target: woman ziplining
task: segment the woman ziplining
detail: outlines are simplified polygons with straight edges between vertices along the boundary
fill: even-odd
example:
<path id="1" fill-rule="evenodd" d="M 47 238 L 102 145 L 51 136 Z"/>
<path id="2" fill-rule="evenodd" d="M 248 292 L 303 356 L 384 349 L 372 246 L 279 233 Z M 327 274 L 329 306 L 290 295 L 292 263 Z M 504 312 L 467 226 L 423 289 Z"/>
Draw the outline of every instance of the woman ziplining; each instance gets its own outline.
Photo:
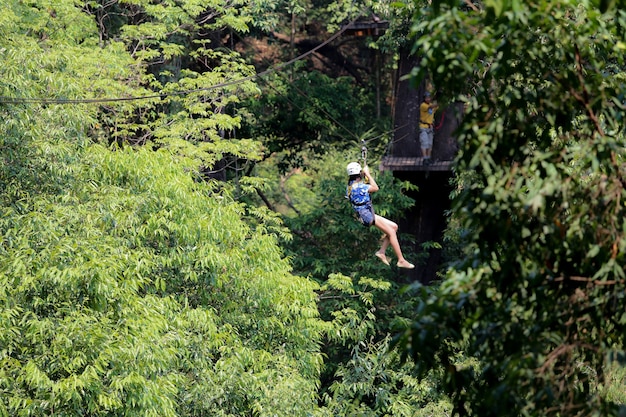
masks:
<path id="1" fill-rule="evenodd" d="M 347 167 L 347 173 L 349 177 L 346 193 L 346 198 L 348 198 L 360 222 L 366 227 L 375 226 L 384 233 L 381 247 L 375 254 L 384 264 L 389 265 L 389 259 L 386 255 L 386 251 L 389 245 L 391 245 L 398 259 L 397 264 L 398 268 L 413 269 L 414 265 L 407 261 L 403 256 L 397 236 L 398 224 L 379 215 L 375 214 L 371 199 L 371 194 L 379 190 L 378 185 L 366 165 L 362 168 L 358 162 L 350 162 Z M 364 180 L 368 180 L 367 184 Z"/>

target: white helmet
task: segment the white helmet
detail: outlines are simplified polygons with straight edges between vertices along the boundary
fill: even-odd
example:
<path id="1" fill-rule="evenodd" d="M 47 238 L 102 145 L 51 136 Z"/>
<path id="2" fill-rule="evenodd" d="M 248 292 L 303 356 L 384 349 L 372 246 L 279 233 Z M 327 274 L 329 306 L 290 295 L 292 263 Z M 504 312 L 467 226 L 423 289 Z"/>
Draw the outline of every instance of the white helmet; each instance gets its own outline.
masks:
<path id="1" fill-rule="evenodd" d="M 356 175 L 360 174 L 362 169 L 361 165 L 357 162 L 352 162 L 347 165 L 347 173 L 349 176 Z"/>

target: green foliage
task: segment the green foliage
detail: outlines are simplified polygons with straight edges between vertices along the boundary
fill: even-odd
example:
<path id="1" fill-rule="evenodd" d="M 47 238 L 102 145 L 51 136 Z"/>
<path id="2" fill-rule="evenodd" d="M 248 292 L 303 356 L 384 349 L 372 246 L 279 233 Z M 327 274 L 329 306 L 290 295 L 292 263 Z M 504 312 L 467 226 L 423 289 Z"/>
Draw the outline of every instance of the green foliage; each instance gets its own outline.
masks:
<path id="1" fill-rule="evenodd" d="M 241 122 L 240 116 L 226 113 L 225 109 L 239 102 L 239 96 L 258 91 L 249 78 L 252 74 L 251 67 L 241 62 L 236 53 L 224 53 L 203 48 L 195 53 L 199 59 L 211 59 L 215 64 L 211 71 L 199 73 L 189 70 L 182 71 L 180 79 L 163 86 L 163 93 L 171 95 L 162 102 L 168 106 L 169 110 L 147 125 L 150 137 L 157 143 L 172 150 L 180 155 L 193 158 L 195 167 L 215 167 L 217 163 L 227 158 L 256 160 L 260 158 L 260 142 L 248 139 L 226 138 L 224 131 L 231 132 L 240 126 Z M 215 86 L 234 82 L 235 85 L 206 90 L 205 86 Z M 180 91 L 188 92 L 182 95 L 176 94 Z"/>
<path id="2" fill-rule="evenodd" d="M 259 93 L 252 68 L 238 54 L 224 48 L 235 33 L 246 33 L 255 13 L 279 8 L 304 22 L 309 2 L 185 1 L 8 1 L 0 5 L 0 97 L 0 326 L 0 415 L 33 416 L 195 416 L 354 415 L 354 409 L 373 415 L 408 415 L 419 406 L 424 414 L 448 411 L 449 405 L 436 386 L 436 373 L 421 381 L 410 375 L 411 364 L 400 365 L 399 357 L 387 349 L 389 332 L 414 320 L 414 296 L 392 284 L 396 274 L 372 258 L 379 235 L 358 225 L 343 198 L 345 157 L 356 158 L 362 136 L 369 141 L 371 154 L 380 155 L 386 141 L 369 137 L 386 122 L 372 122 L 374 90 L 341 77 L 336 79 L 298 67 L 292 83 L 272 79 L 278 93 L 261 104 L 278 108 L 255 127 L 244 125 L 243 99 Z M 262 151 L 305 161 L 288 186 L 302 212 L 283 223 L 275 212 L 239 201 L 264 187 L 263 179 L 237 175 L 238 182 L 199 181 L 198 170 L 214 172 L 263 157 Z M 375 198 L 378 212 L 393 219 L 412 203 L 390 175 L 378 176 L 383 189 Z M 268 128 L 276 117 L 284 118 L 290 129 Z M 286 169 L 261 166 L 259 171 L 288 173 Z M 292 275 L 292 266 L 307 279 Z"/>
<path id="3" fill-rule="evenodd" d="M 283 32 L 291 31 L 292 25 L 299 27 L 309 22 L 318 8 L 311 3 L 318 3 L 311 0 L 263 0 L 257 1 L 247 2 L 246 6 L 245 13 L 251 20 L 251 25 L 264 32 L 278 31 Z"/>
<path id="4" fill-rule="evenodd" d="M 231 2 L 186 0 L 182 2 L 156 2 L 139 0 L 123 2 L 90 3 L 88 9 L 99 24 L 100 37 L 110 42 L 121 42 L 131 55 L 138 70 L 133 73 L 133 81 L 147 88 L 149 92 L 133 94 L 152 98 L 143 100 L 134 100 L 125 107 L 103 107 L 96 129 L 103 140 L 144 145 L 148 143 L 167 148 L 182 156 L 191 158 L 189 169 L 210 174 L 226 172 L 230 164 L 241 159 L 255 160 L 260 158 L 260 143 L 234 134 L 241 124 L 241 116 L 235 106 L 242 98 L 258 92 L 254 82 L 254 69 L 245 63 L 236 52 L 224 49 L 224 31 L 246 32 L 251 19 L 246 1 Z"/>
<path id="5" fill-rule="evenodd" d="M 322 359 L 319 346 L 324 324 L 319 320 L 314 283 L 290 274 L 290 265 L 277 243 L 277 233 L 285 233 L 274 215 L 234 201 L 230 193 L 213 182 L 198 182 L 193 172 L 200 160 L 207 163 L 226 153 L 254 158 L 258 147 L 249 141 L 220 142 L 221 136 L 212 133 L 235 122 L 199 105 L 210 95 L 198 94 L 183 104 L 185 115 L 201 118 L 205 135 L 211 135 L 213 148 L 192 150 L 172 146 L 132 148 L 95 144 L 87 139 L 107 143 L 113 134 L 128 142 L 132 134 L 146 127 L 133 125 L 129 115 L 140 114 L 155 126 L 168 122 L 174 131 L 159 130 L 160 138 L 171 142 L 180 137 L 198 139 L 179 125 L 176 113 L 141 113 L 153 104 L 115 102 L 107 104 L 51 104 L 44 100 L 3 101 L 0 105 L 0 320 L 0 414 L 15 416 L 111 416 L 177 416 L 304 415 L 314 409 Z M 0 49 L 4 62 L 0 96 L 11 98 L 82 98 L 144 95 L 139 85 L 148 79 L 119 43 L 100 44 L 95 27 L 71 1 L 30 4 L 11 0 L 0 7 Z M 247 76 L 246 67 L 229 57 L 211 55 L 221 61 L 216 77 Z M 209 96 L 215 106 L 233 104 L 234 89 L 229 94 Z M 82 37 L 57 32 L 75 21 Z M 193 84 L 198 75 L 185 72 L 182 83 Z"/>
<path id="6" fill-rule="evenodd" d="M 455 200 L 453 214 L 463 227 L 467 255 L 449 273 L 439 291 L 420 305 L 421 316 L 398 342 L 424 371 L 442 363 L 446 367 L 445 388 L 452 397 L 457 415 L 504 416 L 510 415 L 579 416 L 617 415 L 622 400 L 601 389 L 606 385 L 609 353 L 623 348 L 626 323 L 624 296 L 624 199 L 623 58 L 625 12 L 613 7 L 599 9 L 589 2 L 486 2 L 484 11 L 468 12 L 442 1 L 433 2 L 439 12 L 414 27 L 419 36 L 415 48 L 423 53 L 422 67 L 415 75 L 428 76 L 447 98 L 465 100 L 467 110 L 458 134 L 462 147 L 457 170 L 472 173 Z M 454 359 L 461 346 L 479 362 L 478 368 L 458 366 Z"/>
<path id="7" fill-rule="evenodd" d="M 3 259 L 11 259 L 0 272 L 3 282 L 3 309 L 7 309 L 3 335 L 3 391 L 8 409 L 41 416 L 52 412 L 75 415 L 111 412 L 138 415 L 240 415 L 255 409 L 261 416 L 281 410 L 309 409 L 314 398 L 321 357 L 317 354 L 316 332 L 320 330 L 312 285 L 287 273 L 289 267 L 275 245 L 275 237 L 248 228 L 241 220 L 241 207 L 225 198 L 209 197 L 208 188 L 183 175 L 166 152 L 120 150 L 113 153 L 102 147 L 90 147 L 76 176 L 80 179 L 64 196 L 38 198 L 37 209 L 21 216 L 7 209 L 2 223 Z M 280 402 L 293 388 L 299 393 L 298 401 Z"/>
<path id="8" fill-rule="evenodd" d="M 622 357 L 622 361 L 611 361 L 606 372 L 606 381 L 604 389 L 606 391 L 601 394 L 606 396 L 609 401 L 612 401 L 618 404 L 626 405 L 626 390 L 624 390 L 624 386 L 626 383 L 626 366 L 624 366 L 623 359 L 623 352 L 620 353 Z"/>
<path id="9" fill-rule="evenodd" d="M 321 377 L 321 392 L 325 401 L 319 415 L 345 416 L 364 415 L 416 416 L 416 408 L 422 408 L 424 417 L 436 409 L 442 413 L 451 406 L 439 392 L 434 374 L 425 381 L 419 381 L 411 376 L 411 365 L 401 365 L 398 355 L 387 350 L 389 334 L 405 326 L 414 319 L 415 295 L 408 292 L 400 293 L 398 285 L 392 282 L 397 278 L 398 271 L 385 267 L 372 255 L 378 248 L 380 233 L 363 228 L 353 217 L 352 209 L 345 199 L 346 176 L 345 169 L 346 161 L 357 158 L 354 152 L 350 154 L 330 154 L 320 160 L 307 160 L 307 170 L 294 170 L 274 189 L 269 182 L 263 192 L 273 202 L 280 201 L 280 193 L 285 193 L 291 206 L 275 204 L 287 213 L 286 223 L 293 232 L 293 240 L 284 244 L 296 269 L 320 282 L 318 305 L 321 317 L 326 322 L 325 339 L 321 350 L 327 358 Z M 374 195 L 377 211 L 391 218 L 413 203 L 401 192 L 406 184 L 397 183 L 390 175 L 376 175 L 382 190 Z M 279 169 L 268 160 L 257 166 L 257 174 L 267 178 L 273 178 L 272 170 Z"/>
<path id="10" fill-rule="evenodd" d="M 64 3 L 54 3 L 58 10 L 27 6 L 22 2 L 11 1 L 3 3 L 0 21 L 0 53 L 4 64 L 0 69 L 0 94 L 4 99 L 0 109 L 3 113 L 0 140 L 1 155 L 0 178 L 4 185 L 1 203 L 11 204 L 18 201 L 28 206 L 28 197 L 24 190 L 44 192 L 62 190 L 64 180 L 73 174 L 65 165 L 75 159 L 73 146 L 86 140 L 85 128 L 96 121 L 98 107 L 87 105 L 64 106 L 41 105 L 55 100 L 90 99 L 101 95 L 110 96 L 136 93 L 141 94 L 141 90 L 135 90 L 132 82 L 127 84 L 123 81 L 132 77 L 131 60 L 118 43 L 99 48 L 94 46 L 95 25 L 73 8 Z M 64 28 L 69 26 L 80 28 L 81 37 L 61 36 Z M 30 25 L 39 27 L 35 32 Z M 118 105 L 112 105 L 110 109 L 117 109 Z"/>
<path id="11" fill-rule="evenodd" d="M 411 39 L 409 35 L 413 17 L 415 13 L 420 13 L 432 2 L 421 0 L 406 1 L 390 0 L 361 0 L 348 2 L 327 1 L 324 10 L 324 21 L 329 21 L 329 30 L 338 30 L 341 26 L 354 19 L 368 21 L 374 16 L 388 23 L 388 28 L 379 38 L 366 40 L 369 47 L 379 50 L 393 57 L 394 61 L 388 70 L 392 72 L 397 63 L 397 54 L 402 49 L 411 48 Z"/>
<path id="12" fill-rule="evenodd" d="M 246 226 L 241 219 L 243 207 L 228 200 L 228 196 L 211 195 L 209 187 L 192 181 L 166 152 L 120 150 L 113 152 L 97 146 L 89 148 L 74 169 L 77 180 L 63 194 L 33 197 L 34 208 L 23 215 L 8 207 L 3 208 L 2 233 L 2 261 L 2 342 L 3 396 L 7 409 L 19 415 L 98 415 L 111 412 L 132 415 L 242 415 L 253 409 L 260 415 L 309 409 L 315 396 L 316 377 L 321 365 L 315 334 L 320 331 L 312 284 L 292 276 L 273 236 Z M 298 401 L 287 400 L 292 389 L 298 391 Z"/>
<path id="13" fill-rule="evenodd" d="M 397 286 L 387 281 L 365 277 L 353 278 L 340 274 L 331 274 L 320 289 L 319 302 L 321 314 L 328 324 L 324 352 L 329 358 L 321 380 L 324 405 L 320 410 L 320 415 L 337 416 L 379 416 L 416 416 L 443 415 L 450 412 L 450 401 L 437 388 L 438 377 L 436 371 L 421 380 L 415 377 L 413 371 L 414 365 L 410 362 L 403 362 L 397 352 L 389 348 L 389 335 L 415 318 L 414 299 L 415 293 L 410 291 L 400 292 Z"/>
<path id="14" fill-rule="evenodd" d="M 450 414 L 451 404 L 437 391 L 435 378 L 418 379 L 412 375 L 412 363 L 402 363 L 396 352 L 389 349 L 389 340 L 385 339 L 378 343 L 370 343 L 360 342 L 353 348 L 350 360 L 340 366 L 336 373 L 337 380 L 330 388 L 331 395 L 326 395 L 327 409 L 335 416 L 398 416 L 423 417 L 435 415 L 441 416 Z"/>
<path id="15" fill-rule="evenodd" d="M 281 157 L 277 162 L 283 172 L 296 168 L 305 168 L 308 164 L 306 160 L 317 159 L 331 150 L 340 151 L 359 145 L 360 134 L 371 129 L 384 129 L 384 120 L 373 121 L 372 116 L 375 112 L 375 90 L 356 85 L 350 77 L 331 77 L 302 65 L 297 65 L 291 76 L 281 73 L 263 77 L 259 86 L 265 91 L 263 95 L 253 97 L 245 103 L 247 109 L 256 116 L 247 120 L 243 130 L 245 135 L 263 140 L 267 155 Z"/>
<path id="16" fill-rule="evenodd" d="M 294 238 L 286 247 L 287 252 L 292 259 L 296 271 L 322 281 L 335 272 L 353 275 L 393 277 L 394 272 L 380 262 L 374 262 L 374 252 L 378 249 L 381 233 L 376 228 L 365 228 L 355 219 L 353 211 L 345 196 L 347 181 L 345 171 L 346 161 L 357 159 L 354 153 L 348 154 L 330 154 L 326 157 L 317 161 L 305 173 L 310 178 L 308 198 L 311 198 L 310 210 L 286 219 L 286 224 L 292 231 Z M 372 166 L 371 168 L 382 191 L 373 195 L 373 202 L 377 213 L 391 219 L 396 218 L 414 202 L 401 191 L 412 185 L 394 179 L 389 173 L 380 176 Z"/>

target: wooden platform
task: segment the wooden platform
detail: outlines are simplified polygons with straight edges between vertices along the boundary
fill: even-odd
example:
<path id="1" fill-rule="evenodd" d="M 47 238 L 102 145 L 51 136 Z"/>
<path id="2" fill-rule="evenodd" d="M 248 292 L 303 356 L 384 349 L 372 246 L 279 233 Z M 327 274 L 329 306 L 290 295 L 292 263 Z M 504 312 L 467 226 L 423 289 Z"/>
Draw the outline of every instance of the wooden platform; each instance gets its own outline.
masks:
<path id="1" fill-rule="evenodd" d="M 388 156 L 383 158 L 379 167 L 379 171 L 450 171 L 452 166 L 453 161 L 440 161 L 434 160 L 429 164 L 425 165 L 423 157 L 398 157 Z"/>
<path id="2" fill-rule="evenodd" d="M 344 27 L 344 34 L 358 37 L 369 36 L 379 36 L 383 34 L 389 27 L 389 21 L 372 21 L 368 22 L 354 22 Z"/>

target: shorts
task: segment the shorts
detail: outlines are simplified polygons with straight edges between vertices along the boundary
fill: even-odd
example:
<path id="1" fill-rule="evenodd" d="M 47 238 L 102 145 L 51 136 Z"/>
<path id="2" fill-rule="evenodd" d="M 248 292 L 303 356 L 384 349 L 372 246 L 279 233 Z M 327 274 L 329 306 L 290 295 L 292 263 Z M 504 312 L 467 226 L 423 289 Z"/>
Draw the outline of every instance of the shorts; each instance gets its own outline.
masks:
<path id="1" fill-rule="evenodd" d="M 375 214 L 373 206 L 371 204 L 367 204 L 363 206 L 359 206 L 355 207 L 355 211 L 357 215 L 358 219 L 364 226 L 369 227 L 375 224 Z"/>
<path id="2" fill-rule="evenodd" d="M 432 148 L 433 144 L 434 134 L 434 130 L 431 126 L 430 128 L 420 128 L 419 131 L 419 138 L 420 140 L 421 148 L 425 149 L 429 149 Z"/>

